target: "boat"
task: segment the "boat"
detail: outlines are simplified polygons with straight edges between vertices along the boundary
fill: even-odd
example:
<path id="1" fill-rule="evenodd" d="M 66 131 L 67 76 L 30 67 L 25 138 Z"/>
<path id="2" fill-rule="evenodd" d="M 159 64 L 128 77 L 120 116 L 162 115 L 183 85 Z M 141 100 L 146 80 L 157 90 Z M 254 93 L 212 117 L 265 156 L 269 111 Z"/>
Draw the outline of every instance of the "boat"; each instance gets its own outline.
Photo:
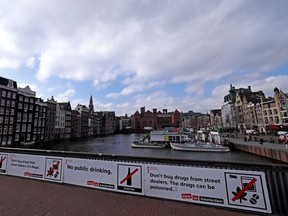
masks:
<path id="1" fill-rule="evenodd" d="M 150 134 L 143 136 L 143 138 L 138 141 L 134 141 L 131 145 L 132 147 L 137 148 L 168 148 L 172 147 L 170 145 L 171 142 L 180 142 L 187 141 L 188 139 L 188 135 L 180 132 L 171 132 L 159 130 L 153 130 L 155 131 L 151 131 Z"/>
<path id="2" fill-rule="evenodd" d="M 231 150 L 226 146 L 215 144 L 205 143 L 189 142 L 185 142 L 183 143 L 170 143 L 172 149 L 174 150 L 189 151 L 206 152 L 228 152 Z"/>
<path id="3" fill-rule="evenodd" d="M 171 142 L 170 144 L 172 149 L 175 150 L 187 151 L 208 152 L 229 152 L 230 150 L 228 146 L 226 146 L 222 145 L 219 133 L 217 132 L 211 132 L 207 133 L 200 131 L 198 131 L 194 139 L 191 139 L 187 141 L 178 143 L 176 142 Z"/>

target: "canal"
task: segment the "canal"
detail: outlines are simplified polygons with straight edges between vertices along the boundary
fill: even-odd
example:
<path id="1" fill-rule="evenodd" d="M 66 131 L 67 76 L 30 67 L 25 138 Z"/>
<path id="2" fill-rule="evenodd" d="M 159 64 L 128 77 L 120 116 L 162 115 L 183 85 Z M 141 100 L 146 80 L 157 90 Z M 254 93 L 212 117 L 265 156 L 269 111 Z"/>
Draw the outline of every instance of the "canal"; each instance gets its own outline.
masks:
<path id="1" fill-rule="evenodd" d="M 50 150 L 70 151 L 77 152 L 87 152 L 91 153 L 126 156 L 153 157 L 161 158 L 178 159 L 198 160 L 209 161 L 241 162 L 256 163 L 279 163 L 279 162 L 272 160 L 259 156 L 235 150 L 225 153 L 201 152 L 193 152 L 177 151 L 170 149 L 155 149 L 133 148 L 131 147 L 131 143 L 136 140 L 139 140 L 144 134 L 117 134 L 109 136 L 97 138 L 88 138 L 79 140 L 71 141 L 65 141 L 52 143 L 48 143 L 45 147 L 45 149 Z"/>

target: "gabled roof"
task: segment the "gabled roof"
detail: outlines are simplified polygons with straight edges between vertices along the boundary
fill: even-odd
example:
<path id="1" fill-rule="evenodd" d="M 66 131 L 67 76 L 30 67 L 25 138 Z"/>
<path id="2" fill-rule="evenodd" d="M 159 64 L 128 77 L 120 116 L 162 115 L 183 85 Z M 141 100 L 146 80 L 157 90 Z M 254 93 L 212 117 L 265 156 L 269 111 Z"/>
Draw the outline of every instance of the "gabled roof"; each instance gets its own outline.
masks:
<path id="1" fill-rule="evenodd" d="M 13 85 L 9 87 L 12 87 L 17 89 L 17 82 L 6 78 L 0 76 L 0 85 L 7 86 L 10 84 Z"/>
<path id="2" fill-rule="evenodd" d="M 62 110 L 71 111 L 72 110 L 71 107 L 70 102 L 61 102 L 63 103 L 59 103 L 60 109 Z"/>

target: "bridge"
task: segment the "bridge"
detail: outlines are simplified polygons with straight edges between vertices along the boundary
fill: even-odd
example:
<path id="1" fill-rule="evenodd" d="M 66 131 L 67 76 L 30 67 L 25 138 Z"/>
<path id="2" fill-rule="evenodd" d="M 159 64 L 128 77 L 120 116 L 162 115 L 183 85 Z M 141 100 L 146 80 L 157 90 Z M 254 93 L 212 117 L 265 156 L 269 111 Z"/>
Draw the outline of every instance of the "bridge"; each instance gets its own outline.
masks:
<path id="1" fill-rule="evenodd" d="M 7 215 L 18 215 L 14 212 L 21 211 L 19 215 L 67 214 L 72 215 L 72 210 L 79 213 L 87 212 L 87 215 L 103 214 L 134 215 L 188 215 L 196 212 L 200 215 L 215 214 L 231 215 L 236 214 L 249 215 L 254 213 L 269 215 L 288 215 L 288 207 L 285 203 L 288 199 L 288 165 L 282 164 L 268 164 L 225 162 L 217 161 L 213 162 L 158 158 L 138 157 L 54 151 L 23 149 L 0 148 L 0 157 L 1 201 L 1 212 Z M 11 208 L 12 202 L 17 208 Z"/>

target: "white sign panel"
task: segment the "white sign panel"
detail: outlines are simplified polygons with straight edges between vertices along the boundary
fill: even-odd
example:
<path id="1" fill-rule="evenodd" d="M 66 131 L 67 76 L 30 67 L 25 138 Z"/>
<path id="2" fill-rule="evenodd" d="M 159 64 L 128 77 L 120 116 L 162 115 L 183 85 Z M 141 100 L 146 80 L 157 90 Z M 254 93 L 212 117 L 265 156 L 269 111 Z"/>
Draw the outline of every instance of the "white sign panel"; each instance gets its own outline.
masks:
<path id="1" fill-rule="evenodd" d="M 242 209 L 266 213 L 271 213 L 271 207 L 266 183 L 265 174 L 262 172 L 240 171 L 221 169 L 198 168 L 194 167 L 167 166 L 163 165 L 145 165 L 145 169 L 144 173 L 145 183 L 144 189 L 145 191 L 145 195 L 170 199 L 192 202 L 202 204 L 219 206 Z"/>
<path id="2" fill-rule="evenodd" d="M 143 194 L 142 186 L 143 184 L 143 179 L 142 175 L 143 165 L 130 165 L 127 163 L 121 163 L 110 161 L 93 160 L 85 159 L 67 158 L 64 160 L 63 175 L 64 177 L 63 182 L 65 183 L 100 189 L 117 191 L 127 193 L 139 194 Z"/>
<path id="3" fill-rule="evenodd" d="M 10 154 L 10 156 L 8 162 L 8 174 L 11 175 L 17 176 L 30 178 L 43 179 L 44 173 L 45 157 L 43 156 L 34 155 L 16 154 Z"/>
<path id="4" fill-rule="evenodd" d="M 73 184 L 82 186 L 108 190 L 116 190 L 116 175 L 117 177 L 116 163 L 109 161 L 92 160 L 86 159 L 66 158 L 64 164 L 64 183 Z"/>
<path id="5" fill-rule="evenodd" d="M 60 158 L 51 158 L 47 157 L 45 163 L 45 174 L 44 176 L 45 180 L 54 181 L 62 182 L 62 159 Z"/>
<path id="6" fill-rule="evenodd" d="M 142 167 L 142 165 L 126 164 L 118 164 L 117 167 L 117 173 L 118 171 L 117 180 L 117 189 L 121 191 L 127 192 L 131 191 L 136 193 L 143 194 Z"/>
<path id="7" fill-rule="evenodd" d="M 10 156 L 8 160 L 7 173 L 7 174 L 17 176 L 30 178 L 34 178 L 38 179 L 58 182 L 62 182 L 62 159 L 60 158 L 49 157 L 37 155 L 15 154 L 10 154 Z"/>
<path id="8" fill-rule="evenodd" d="M 2 153 L 0 153 L 0 174 L 7 174 L 7 168 L 8 154 Z"/>

